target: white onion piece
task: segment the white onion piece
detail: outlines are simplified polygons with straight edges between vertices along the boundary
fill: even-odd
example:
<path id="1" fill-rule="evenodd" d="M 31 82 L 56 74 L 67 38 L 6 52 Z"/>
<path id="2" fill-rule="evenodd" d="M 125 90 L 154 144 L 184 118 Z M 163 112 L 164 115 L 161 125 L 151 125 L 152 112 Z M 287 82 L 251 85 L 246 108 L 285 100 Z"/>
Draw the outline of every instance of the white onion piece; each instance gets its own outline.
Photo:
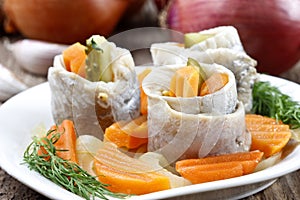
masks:
<path id="1" fill-rule="evenodd" d="M 54 57 L 57 55 L 63 53 L 61 52 L 69 46 L 65 45 L 53 43 L 52 43 L 36 40 L 25 39 L 16 42 L 10 45 L 10 48 L 16 60 L 20 66 L 29 72 L 39 75 L 46 75 L 50 66 L 52 66 Z"/>
<path id="2" fill-rule="evenodd" d="M 92 168 L 93 166 L 93 161 L 97 152 L 99 148 L 103 147 L 103 142 L 97 138 L 93 136 L 89 135 L 82 135 L 78 137 L 76 141 L 76 152 L 79 166 L 80 166 L 90 174 L 92 175 L 96 175 L 95 174 Z"/>
<path id="3" fill-rule="evenodd" d="M 293 139 L 298 142 L 300 142 L 300 128 L 296 128 L 298 129 L 291 129 L 292 136 L 292 140 Z"/>
<path id="4" fill-rule="evenodd" d="M 170 181 L 171 187 L 171 188 L 175 188 L 184 186 L 192 184 L 191 183 L 191 182 L 184 178 L 174 174 L 170 171 L 176 172 L 174 168 L 170 166 L 169 166 L 168 162 L 164 157 L 164 156 L 158 153 L 152 152 L 148 152 L 139 157 L 139 161 L 140 160 L 149 164 L 150 167 L 154 167 L 153 168 L 158 170 L 157 173 L 159 173 L 163 175 L 168 177 Z"/>
<path id="5" fill-rule="evenodd" d="M 28 88 L 25 84 L 18 79 L 17 78 L 11 71 L 2 65 L 0 63 L 0 101 L 4 101 L 8 99 L 14 95 Z"/>
<path id="6" fill-rule="evenodd" d="M 258 163 L 257 168 L 256 166 L 255 172 L 263 170 L 270 167 L 274 165 L 279 161 L 280 161 L 282 153 L 283 152 L 280 152 L 270 157 L 265 159 Z"/>

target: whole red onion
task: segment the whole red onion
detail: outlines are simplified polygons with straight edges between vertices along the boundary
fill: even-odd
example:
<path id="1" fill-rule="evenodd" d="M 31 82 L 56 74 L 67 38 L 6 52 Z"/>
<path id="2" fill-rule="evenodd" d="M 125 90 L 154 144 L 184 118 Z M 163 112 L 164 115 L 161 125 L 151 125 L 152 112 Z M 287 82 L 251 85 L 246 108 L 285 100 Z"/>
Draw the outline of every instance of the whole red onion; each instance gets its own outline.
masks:
<path id="1" fill-rule="evenodd" d="M 262 1 L 256 0 L 255 1 L 243 0 L 173 0 L 162 14 L 166 14 L 162 19 L 161 23 L 168 27 L 185 33 L 190 32 L 197 32 L 201 30 L 223 25 L 231 25 L 237 28 L 244 46 L 246 52 L 251 56 L 258 61 L 257 71 L 277 75 L 291 68 L 300 58 L 300 0 L 266 0 Z"/>

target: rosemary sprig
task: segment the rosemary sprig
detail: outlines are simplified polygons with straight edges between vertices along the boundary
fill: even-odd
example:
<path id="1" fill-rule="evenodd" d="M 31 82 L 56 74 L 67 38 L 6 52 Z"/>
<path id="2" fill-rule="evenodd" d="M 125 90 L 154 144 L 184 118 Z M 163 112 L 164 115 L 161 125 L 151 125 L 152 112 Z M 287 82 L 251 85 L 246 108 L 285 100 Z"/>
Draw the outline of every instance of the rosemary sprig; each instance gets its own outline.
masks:
<path id="1" fill-rule="evenodd" d="M 290 96 L 282 93 L 277 87 L 273 86 L 268 82 L 255 82 L 253 90 L 253 105 L 252 112 L 258 114 L 271 117 L 281 121 L 286 124 L 289 124 L 291 129 L 300 128 L 300 103 L 292 100 Z"/>
<path id="2" fill-rule="evenodd" d="M 128 195 L 123 194 L 110 192 L 106 187 L 108 186 L 100 182 L 93 176 L 89 174 L 79 166 L 76 163 L 65 160 L 61 158 L 56 155 L 56 150 L 54 144 L 60 136 L 60 133 L 56 133 L 49 139 L 45 137 L 44 138 L 34 137 L 32 142 L 27 148 L 24 153 L 23 158 L 24 162 L 27 163 L 30 169 L 36 171 L 53 182 L 74 193 L 86 199 L 93 199 L 96 197 L 103 199 L 107 199 L 106 195 L 119 198 L 123 198 Z"/>

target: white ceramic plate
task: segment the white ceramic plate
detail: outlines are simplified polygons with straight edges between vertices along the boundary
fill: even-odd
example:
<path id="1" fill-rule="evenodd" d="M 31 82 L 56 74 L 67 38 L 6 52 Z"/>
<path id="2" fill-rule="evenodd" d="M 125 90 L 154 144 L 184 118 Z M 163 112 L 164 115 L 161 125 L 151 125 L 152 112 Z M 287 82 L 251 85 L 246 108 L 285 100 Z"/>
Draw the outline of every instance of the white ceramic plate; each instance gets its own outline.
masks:
<path id="1" fill-rule="evenodd" d="M 35 127 L 40 124 L 44 124 L 47 128 L 53 124 L 50 108 L 50 91 L 48 83 L 44 83 L 19 94 L 10 99 L 0 107 L 0 166 L 9 174 L 38 192 L 52 199 L 81 199 L 81 198 L 56 185 L 39 174 L 29 170 L 26 166 L 21 164 L 22 162 L 23 153 L 28 145 L 31 141 L 32 132 Z M 197 198 L 206 199 L 236 199 L 246 197 L 264 189 L 272 184 L 277 178 L 294 171 L 300 168 L 299 155 L 300 157 L 300 145 L 296 149 L 276 165 L 262 171 L 236 178 L 188 186 L 149 194 L 132 198 L 137 199 L 156 199 L 182 196 L 186 194 L 185 199 L 197 194 Z M 278 78 L 265 75 L 261 75 L 262 80 L 270 81 L 274 85 L 278 86 L 283 92 L 290 95 L 295 101 L 300 101 L 300 93 L 295 92 L 300 90 L 300 85 Z"/>

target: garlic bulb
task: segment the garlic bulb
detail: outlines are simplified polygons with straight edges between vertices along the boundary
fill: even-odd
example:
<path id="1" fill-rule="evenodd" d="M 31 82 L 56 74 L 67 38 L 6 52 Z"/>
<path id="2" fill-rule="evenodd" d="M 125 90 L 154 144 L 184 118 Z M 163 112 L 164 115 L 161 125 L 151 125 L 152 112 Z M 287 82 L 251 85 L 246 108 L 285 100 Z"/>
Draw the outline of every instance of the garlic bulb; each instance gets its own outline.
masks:
<path id="1" fill-rule="evenodd" d="M 27 87 L 27 86 L 15 77 L 15 75 L 10 71 L 2 65 L 0 63 L 0 101 L 4 101 L 11 97 L 12 96 L 28 88 Z"/>
<path id="2" fill-rule="evenodd" d="M 52 66 L 54 57 L 59 54 L 61 54 L 64 49 L 67 48 L 67 45 L 45 42 L 44 41 L 24 39 L 25 40 L 20 40 L 10 45 L 10 48 L 16 60 L 20 66 L 29 72 L 30 72 L 37 75 L 46 75 L 50 66 Z"/>

